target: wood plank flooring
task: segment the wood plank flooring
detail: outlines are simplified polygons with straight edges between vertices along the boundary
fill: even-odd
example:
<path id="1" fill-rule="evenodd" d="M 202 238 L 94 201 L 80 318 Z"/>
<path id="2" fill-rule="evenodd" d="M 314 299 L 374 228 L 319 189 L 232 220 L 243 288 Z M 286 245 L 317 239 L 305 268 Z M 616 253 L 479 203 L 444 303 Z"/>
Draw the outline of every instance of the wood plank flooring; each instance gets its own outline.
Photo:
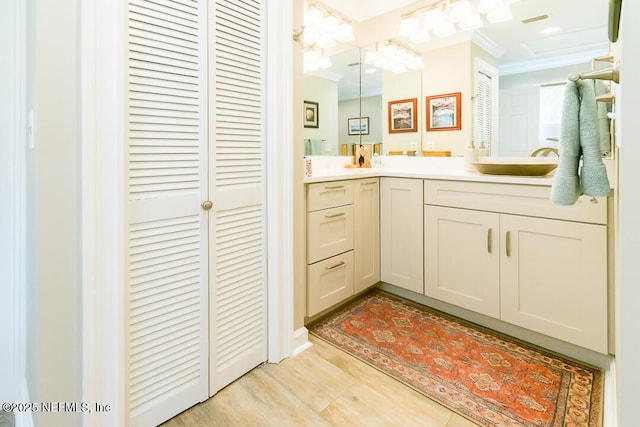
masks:
<path id="1" fill-rule="evenodd" d="M 220 391 L 212 398 L 191 408 L 165 423 L 163 427 L 192 427 L 196 426 L 227 427 L 241 426 L 270 427 L 337 426 L 342 427 L 361 426 L 372 427 L 411 426 L 438 427 L 468 427 L 476 425 L 408 387 L 327 343 L 310 335 L 313 346 L 296 357 L 285 360 L 279 364 L 268 364 L 255 369 Z"/>

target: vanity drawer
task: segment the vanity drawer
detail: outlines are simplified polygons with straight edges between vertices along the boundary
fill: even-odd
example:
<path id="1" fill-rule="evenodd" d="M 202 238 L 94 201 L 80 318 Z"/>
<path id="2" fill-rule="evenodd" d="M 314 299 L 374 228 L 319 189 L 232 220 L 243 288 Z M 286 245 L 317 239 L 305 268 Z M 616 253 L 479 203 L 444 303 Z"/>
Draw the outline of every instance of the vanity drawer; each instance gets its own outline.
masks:
<path id="1" fill-rule="evenodd" d="M 425 204 L 514 214 L 600 224 L 607 224 L 607 197 L 598 197 L 593 200 L 588 196 L 581 196 L 573 206 L 559 206 L 549 200 L 551 186 L 545 186 L 472 182 L 450 181 L 440 180 L 425 180 L 424 191 Z"/>
<path id="2" fill-rule="evenodd" d="M 307 214 L 307 263 L 310 264 L 353 249 L 354 241 L 354 218 L 352 205 L 348 205 L 319 211 L 311 212 Z"/>
<path id="3" fill-rule="evenodd" d="M 310 212 L 344 205 L 353 204 L 353 183 L 350 181 L 336 181 L 332 182 L 316 183 L 307 185 L 307 211 Z"/>
<path id="4" fill-rule="evenodd" d="M 349 252 L 318 262 L 307 267 L 307 284 L 308 288 L 307 297 L 307 315 L 312 316 L 333 305 L 336 304 L 353 295 L 354 289 L 354 263 L 353 250 Z"/>

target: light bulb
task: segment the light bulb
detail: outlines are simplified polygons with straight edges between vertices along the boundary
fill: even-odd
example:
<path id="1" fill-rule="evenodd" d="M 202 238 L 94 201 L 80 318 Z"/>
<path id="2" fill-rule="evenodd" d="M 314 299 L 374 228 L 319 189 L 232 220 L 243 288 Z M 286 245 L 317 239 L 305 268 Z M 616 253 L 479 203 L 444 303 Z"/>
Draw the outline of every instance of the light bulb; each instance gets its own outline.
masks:
<path id="1" fill-rule="evenodd" d="M 339 22 L 338 18 L 332 15 L 329 15 L 324 19 L 322 23 L 322 27 L 321 27 L 324 32 L 330 36 L 333 37 L 338 33 L 339 27 Z"/>
<path id="2" fill-rule="evenodd" d="M 427 42 L 431 40 L 431 38 L 429 35 L 428 31 L 422 29 L 417 30 L 414 34 L 410 36 L 410 40 L 414 43 L 418 44 Z"/>
<path id="3" fill-rule="evenodd" d="M 459 1 L 452 3 L 451 6 L 450 19 L 454 22 L 460 22 L 467 18 L 472 12 L 471 6 L 468 0 L 459 0 Z"/>
<path id="4" fill-rule="evenodd" d="M 323 49 L 327 49 L 335 46 L 336 44 L 336 40 L 330 37 L 329 35 L 325 34 L 320 34 L 320 36 L 316 44 L 319 47 Z"/>
<path id="5" fill-rule="evenodd" d="M 303 35 L 303 41 L 305 45 L 313 45 L 317 43 L 320 37 L 320 34 L 315 29 L 311 27 L 308 27 L 304 30 Z"/>
<path id="6" fill-rule="evenodd" d="M 440 8 L 429 9 L 426 13 L 425 11 L 424 23 L 425 27 L 429 30 L 441 25 L 446 21 L 443 13 Z"/>
<path id="7" fill-rule="evenodd" d="M 485 14 L 489 13 L 499 7 L 503 6 L 503 1 L 501 0 L 480 0 L 479 4 L 478 5 L 478 11 L 483 14 Z"/>
<path id="8" fill-rule="evenodd" d="M 318 63 L 319 68 L 324 69 L 328 68 L 332 66 L 332 63 L 329 57 L 325 56 L 321 56 Z"/>
<path id="9" fill-rule="evenodd" d="M 355 38 L 352 25 L 346 22 L 342 22 L 339 26 L 336 36 L 337 41 L 343 43 L 355 40 Z"/>
<path id="10" fill-rule="evenodd" d="M 447 37 L 452 35 L 456 33 L 455 27 L 454 27 L 453 23 L 449 22 L 446 22 L 434 28 L 433 33 L 438 37 Z"/>
<path id="11" fill-rule="evenodd" d="M 465 31 L 468 31 L 483 27 L 483 23 L 480 15 L 474 13 L 470 15 L 461 21 L 459 23 L 460 28 Z"/>
<path id="12" fill-rule="evenodd" d="M 399 35 L 404 37 L 408 37 L 412 36 L 415 32 L 419 30 L 419 26 L 417 18 L 413 16 L 409 16 L 402 20 Z"/>
<path id="13" fill-rule="evenodd" d="M 305 25 L 310 26 L 316 26 L 321 23 L 324 16 L 323 12 L 319 9 L 315 7 L 309 7 L 305 12 L 304 19 Z"/>

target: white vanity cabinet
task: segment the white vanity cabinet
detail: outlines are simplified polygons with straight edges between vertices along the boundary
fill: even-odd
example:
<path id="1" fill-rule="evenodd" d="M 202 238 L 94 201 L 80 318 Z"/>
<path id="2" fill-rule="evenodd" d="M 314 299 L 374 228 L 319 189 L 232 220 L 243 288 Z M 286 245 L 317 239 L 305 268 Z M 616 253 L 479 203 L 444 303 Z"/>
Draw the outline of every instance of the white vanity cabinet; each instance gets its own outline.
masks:
<path id="1" fill-rule="evenodd" d="M 608 351 L 607 199 L 599 197 L 595 204 L 587 197 L 581 197 L 576 205 L 568 207 L 555 206 L 548 199 L 550 187 L 484 183 L 426 180 L 425 185 L 425 295 L 500 319 L 504 321 L 602 353 Z"/>
<path id="2" fill-rule="evenodd" d="M 380 278 L 379 178 L 370 178 L 308 184 L 307 189 L 307 316 L 312 316 L 378 283 Z"/>
<path id="3" fill-rule="evenodd" d="M 317 183 L 307 185 L 307 315 L 312 316 L 352 295 L 354 291 L 354 259 L 353 255 L 354 237 L 353 183 L 349 181 L 336 181 L 338 182 Z"/>
<path id="4" fill-rule="evenodd" d="M 423 293 L 423 180 L 417 179 L 383 177 L 380 181 L 380 217 L 381 281 L 419 293 Z"/>
<path id="5" fill-rule="evenodd" d="M 379 179 L 377 178 L 354 180 L 354 245 L 355 270 L 354 283 L 354 292 L 358 293 L 380 282 L 380 224 Z"/>

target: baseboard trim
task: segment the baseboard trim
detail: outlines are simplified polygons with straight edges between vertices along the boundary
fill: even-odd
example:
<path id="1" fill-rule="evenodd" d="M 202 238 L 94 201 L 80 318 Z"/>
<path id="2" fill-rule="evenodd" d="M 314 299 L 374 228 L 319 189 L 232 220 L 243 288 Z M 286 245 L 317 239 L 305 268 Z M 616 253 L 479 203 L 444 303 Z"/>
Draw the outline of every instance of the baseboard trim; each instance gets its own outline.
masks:
<path id="1" fill-rule="evenodd" d="M 604 391 L 603 418 L 603 427 L 617 427 L 617 409 L 616 378 L 616 362 L 614 357 L 611 357 L 610 366 L 605 370 Z"/>
<path id="2" fill-rule="evenodd" d="M 29 411 L 23 411 L 21 412 L 15 412 L 15 427 L 34 427 L 33 413 Z M 23 377 L 20 382 L 19 397 L 18 402 L 31 402 L 33 401 L 29 396 L 28 386 L 26 378 Z"/>
<path id="3" fill-rule="evenodd" d="M 302 327 L 294 332 L 293 339 L 293 346 L 294 350 L 293 355 L 294 356 L 298 355 L 312 346 L 312 343 L 308 339 L 308 331 L 306 327 Z"/>

